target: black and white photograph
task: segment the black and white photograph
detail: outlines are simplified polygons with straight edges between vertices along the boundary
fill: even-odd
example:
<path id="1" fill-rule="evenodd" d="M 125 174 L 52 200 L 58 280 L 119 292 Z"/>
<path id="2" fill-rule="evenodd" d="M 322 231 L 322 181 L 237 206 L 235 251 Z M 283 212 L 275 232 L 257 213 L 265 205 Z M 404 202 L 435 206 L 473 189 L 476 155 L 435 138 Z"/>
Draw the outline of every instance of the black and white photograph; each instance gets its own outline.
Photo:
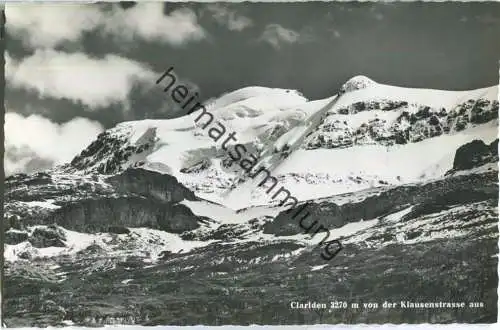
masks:
<path id="1" fill-rule="evenodd" d="M 4 66 L 4 162 L 2 242 L 2 326 L 10 328 L 136 326 L 245 326 L 371 324 L 496 324 L 498 315 L 498 134 L 500 35 L 500 2 L 406 2 L 307 1 L 303 2 L 183 2 L 5 3 L 2 32 Z"/>

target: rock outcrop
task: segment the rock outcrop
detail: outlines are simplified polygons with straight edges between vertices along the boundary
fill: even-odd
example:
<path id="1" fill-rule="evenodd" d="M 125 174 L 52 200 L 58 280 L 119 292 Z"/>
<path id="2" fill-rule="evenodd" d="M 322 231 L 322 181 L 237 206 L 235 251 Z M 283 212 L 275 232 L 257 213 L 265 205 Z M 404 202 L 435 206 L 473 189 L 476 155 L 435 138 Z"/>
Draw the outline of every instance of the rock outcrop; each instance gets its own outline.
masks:
<path id="1" fill-rule="evenodd" d="M 306 232 L 301 228 L 299 222 L 305 215 L 309 214 L 302 222 L 303 227 L 309 228 L 316 220 L 316 223 L 310 231 L 314 232 L 320 224 L 324 227 L 330 229 L 339 228 L 349 223 L 378 218 L 403 209 L 411 205 L 419 205 L 423 208 L 434 208 L 437 204 L 441 207 L 454 204 L 467 203 L 489 200 L 498 200 L 498 191 L 495 182 L 496 173 L 458 177 L 452 177 L 445 181 L 438 181 L 422 185 L 392 187 L 376 195 L 367 197 L 361 201 L 339 205 L 333 202 L 327 201 L 322 202 L 318 201 L 312 202 L 297 217 L 292 217 L 302 208 L 302 204 L 289 211 L 282 211 L 275 218 L 264 225 L 264 233 L 285 236 L 298 234 Z M 465 185 L 468 189 L 464 190 Z"/>
<path id="2" fill-rule="evenodd" d="M 55 226 L 51 226 L 44 228 L 38 227 L 34 229 L 29 238 L 31 245 L 37 248 L 56 247 L 64 247 L 67 245 L 65 244 L 66 238 L 64 232 L 59 228 Z"/>
<path id="3" fill-rule="evenodd" d="M 174 177 L 170 175 L 146 170 L 139 168 L 129 168 L 121 173 L 106 179 L 110 184 L 114 186 L 117 193 L 132 193 L 162 201 L 173 202 L 179 202 L 185 199 L 190 200 L 196 200 L 194 193 L 184 186 Z"/>
<path id="4" fill-rule="evenodd" d="M 303 148 L 308 150 L 322 148 L 331 149 L 349 147 L 355 145 L 377 144 L 388 145 L 414 143 L 430 138 L 463 130 L 469 126 L 482 124 L 498 118 L 499 101 L 480 100 L 469 100 L 452 109 L 438 108 L 422 105 L 411 105 L 404 101 L 392 101 L 388 100 L 357 102 L 350 105 L 328 113 L 316 131 L 306 139 Z M 347 115 L 367 111 L 393 111 L 401 109 L 401 114 L 393 121 L 380 118 L 371 119 L 355 127 L 351 126 L 345 121 L 338 118 L 338 114 Z M 414 110 L 409 109 L 416 107 Z"/>
<path id="5" fill-rule="evenodd" d="M 105 198 L 97 200 L 92 199 L 69 204 L 62 207 L 43 220 L 46 224 L 55 223 L 65 228 L 76 231 L 89 233 L 104 232 L 108 231 L 110 226 L 133 227 L 145 227 L 162 230 L 174 233 L 180 233 L 198 228 L 199 226 L 198 221 L 199 217 L 195 216 L 186 206 L 172 202 L 162 202 L 157 200 L 139 197 L 119 197 L 115 198 Z"/>
<path id="6" fill-rule="evenodd" d="M 447 173 L 449 174 L 458 171 L 471 169 L 489 163 L 494 162 L 498 162 L 498 144 L 499 140 L 497 139 L 488 145 L 481 140 L 474 140 L 464 145 L 457 149 L 454 160 L 453 164 L 453 168 Z"/>

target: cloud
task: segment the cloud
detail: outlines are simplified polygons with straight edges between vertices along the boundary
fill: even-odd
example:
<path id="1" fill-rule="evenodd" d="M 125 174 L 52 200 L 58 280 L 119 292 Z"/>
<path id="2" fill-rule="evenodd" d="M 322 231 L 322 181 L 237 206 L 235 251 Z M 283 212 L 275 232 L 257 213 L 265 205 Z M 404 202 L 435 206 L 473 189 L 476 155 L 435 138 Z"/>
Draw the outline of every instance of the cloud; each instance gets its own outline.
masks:
<path id="1" fill-rule="evenodd" d="M 95 139 L 98 134 L 103 131 L 103 127 L 97 122 L 89 120 L 85 118 L 77 117 L 68 122 L 61 124 L 54 123 L 48 119 L 38 115 L 33 115 L 26 117 L 13 112 L 7 112 L 5 116 L 5 171 L 7 175 L 22 172 L 28 172 L 46 169 L 58 164 L 62 164 L 68 162 Z"/>
<path id="2" fill-rule="evenodd" d="M 259 39 L 260 41 L 269 43 L 272 46 L 278 50 L 282 44 L 290 44 L 298 42 L 302 36 L 299 33 L 293 30 L 285 28 L 278 24 L 270 24 L 266 26 L 266 27 L 263 33 Z"/>
<path id="3" fill-rule="evenodd" d="M 5 169 L 6 176 L 18 173 L 28 173 L 46 170 L 51 168 L 55 165 L 52 160 L 43 158 L 38 155 L 27 146 L 19 147 L 8 145 L 5 151 L 4 158 Z"/>
<path id="4" fill-rule="evenodd" d="M 159 41 L 178 46 L 187 42 L 202 40 L 205 36 L 205 31 L 197 22 L 196 14 L 192 10 L 185 8 L 178 9 L 167 15 L 163 15 L 163 3 L 140 3 L 130 9 L 124 9 L 114 4 L 109 11 L 105 7 L 94 4 L 77 5 L 73 4 L 7 4 L 6 13 L 9 33 L 22 40 L 24 44 L 33 48 L 52 48 L 65 42 L 76 42 L 80 40 L 84 33 L 98 29 L 105 35 L 109 35 L 124 40 L 130 41 L 139 38 L 148 41 Z"/>
<path id="5" fill-rule="evenodd" d="M 253 21 L 249 18 L 245 16 L 236 14 L 236 11 L 231 10 L 226 6 L 217 3 L 208 5 L 206 9 L 208 10 L 216 22 L 221 25 L 226 27 L 232 31 L 241 31 L 253 25 Z"/>
<path id="6" fill-rule="evenodd" d="M 104 32 L 123 39 L 132 40 L 136 37 L 149 41 L 160 41 L 168 43 L 172 45 L 178 46 L 190 41 L 197 41 L 206 37 L 205 31 L 197 22 L 197 16 L 193 11 L 187 8 L 182 8 L 175 10 L 168 15 L 163 15 L 163 3 L 159 2 L 150 2 L 146 3 L 140 3 L 130 9 L 124 10 L 115 5 L 103 24 Z"/>
<path id="7" fill-rule="evenodd" d="M 103 15 L 96 6 L 69 4 L 62 5 L 54 4 L 17 4 L 9 3 L 6 7 L 6 12 L 8 32 L 21 39 L 27 46 L 36 47 L 53 47 L 65 41 L 75 41 L 79 40 L 84 32 L 94 30 L 103 19 Z"/>
<path id="8" fill-rule="evenodd" d="M 119 103 L 123 103 L 127 107 L 129 93 L 136 83 L 142 82 L 148 84 L 153 84 L 156 74 L 143 64 L 121 57 L 109 54 L 102 58 L 94 58 L 82 53 L 67 53 L 44 49 L 39 49 L 34 54 L 19 61 L 12 59 L 7 53 L 6 62 L 6 75 L 8 83 L 14 86 L 36 91 L 41 98 L 51 97 L 57 99 L 66 99 L 76 103 L 80 103 L 86 106 L 91 110 Z"/>

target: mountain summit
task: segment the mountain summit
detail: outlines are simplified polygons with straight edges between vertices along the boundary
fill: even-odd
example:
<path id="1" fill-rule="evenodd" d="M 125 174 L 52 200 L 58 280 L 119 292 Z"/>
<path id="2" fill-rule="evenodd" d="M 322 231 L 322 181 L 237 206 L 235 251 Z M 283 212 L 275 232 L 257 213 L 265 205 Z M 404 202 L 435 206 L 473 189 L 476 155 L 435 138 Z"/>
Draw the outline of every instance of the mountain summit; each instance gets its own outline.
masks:
<path id="1" fill-rule="evenodd" d="M 366 88 L 374 84 L 376 84 L 376 82 L 371 79 L 367 77 L 362 75 L 358 75 L 348 80 L 347 82 L 342 85 L 341 90 L 345 92 L 349 92 L 357 90 Z"/>

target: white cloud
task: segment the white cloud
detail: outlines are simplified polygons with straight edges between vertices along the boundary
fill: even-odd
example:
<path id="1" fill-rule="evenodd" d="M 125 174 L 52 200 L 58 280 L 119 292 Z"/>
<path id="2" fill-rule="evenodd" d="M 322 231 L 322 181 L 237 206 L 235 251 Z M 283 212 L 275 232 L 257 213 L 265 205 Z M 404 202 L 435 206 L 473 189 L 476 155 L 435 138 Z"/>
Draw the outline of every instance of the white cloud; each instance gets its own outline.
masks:
<path id="1" fill-rule="evenodd" d="M 28 3 L 20 4 L 9 3 L 6 8 L 6 12 L 8 31 L 14 35 L 21 38 L 25 44 L 34 47 L 53 47 L 65 41 L 78 41 L 84 32 L 93 30 L 101 22 L 103 15 L 96 6 L 69 4 L 60 4 L 50 3 L 41 5 Z"/>
<path id="2" fill-rule="evenodd" d="M 253 21 L 249 18 L 245 16 L 237 14 L 236 12 L 231 10 L 225 6 L 219 3 L 215 4 L 207 5 L 207 9 L 210 13 L 216 22 L 221 25 L 226 26 L 229 30 L 234 31 L 241 31 L 253 25 Z"/>
<path id="3" fill-rule="evenodd" d="M 299 41 L 301 37 L 299 33 L 293 30 L 285 28 L 278 24 L 270 24 L 266 26 L 266 27 L 263 33 L 259 39 L 260 41 L 267 42 L 275 48 L 280 48 L 282 44 L 287 43 L 285 44 L 290 44 L 295 43 Z"/>
<path id="4" fill-rule="evenodd" d="M 67 53 L 50 50 L 43 50 L 39 49 L 31 56 L 24 58 L 20 61 L 14 61 L 7 53 L 6 62 L 6 76 L 9 84 L 35 91 L 42 97 L 62 98 L 86 105 L 91 109 L 108 106 L 112 104 L 122 103 L 127 107 L 127 101 L 128 95 L 134 84 L 140 81 L 152 84 L 156 76 L 149 68 L 140 63 L 114 55 L 107 55 L 101 59 L 93 58 L 81 53 Z"/>
<path id="5" fill-rule="evenodd" d="M 85 118 L 77 117 L 68 122 L 61 124 L 54 123 L 48 119 L 38 115 L 32 115 L 28 117 L 12 112 L 7 112 L 5 116 L 5 170 L 7 175 L 20 172 L 25 172 L 29 166 L 31 170 L 37 170 L 36 165 L 37 162 L 44 165 L 61 164 L 68 162 L 95 139 L 98 134 L 103 131 L 103 127 L 97 122 Z"/>
<path id="6" fill-rule="evenodd" d="M 187 8 L 178 9 L 172 12 L 168 16 L 163 14 L 163 2 L 148 2 L 146 3 L 140 3 L 133 7 L 127 10 L 119 9 L 116 5 L 103 23 L 104 28 L 104 32 L 127 40 L 132 40 L 136 37 L 151 41 L 162 41 L 177 46 L 189 41 L 195 41 L 203 39 L 206 35 L 204 30 L 197 22 L 197 16 L 193 11 Z"/>
<path id="7" fill-rule="evenodd" d="M 170 15 L 163 15 L 163 2 L 155 3 L 140 3 L 131 8 L 126 9 L 113 5 L 112 9 L 107 11 L 95 4 L 86 4 L 82 5 L 49 3 L 39 4 L 8 4 L 6 11 L 8 30 L 15 37 L 21 38 L 25 44 L 34 48 L 44 47 L 52 48 L 64 42 L 70 41 L 75 42 L 79 40 L 85 32 L 99 29 L 106 34 L 130 41 L 137 37 L 149 41 L 161 41 L 177 46 L 187 42 L 200 40 L 205 37 L 205 31 L 197 22 L 196 14 L 192 11 L 184 8 L 173 11 Z"/>

